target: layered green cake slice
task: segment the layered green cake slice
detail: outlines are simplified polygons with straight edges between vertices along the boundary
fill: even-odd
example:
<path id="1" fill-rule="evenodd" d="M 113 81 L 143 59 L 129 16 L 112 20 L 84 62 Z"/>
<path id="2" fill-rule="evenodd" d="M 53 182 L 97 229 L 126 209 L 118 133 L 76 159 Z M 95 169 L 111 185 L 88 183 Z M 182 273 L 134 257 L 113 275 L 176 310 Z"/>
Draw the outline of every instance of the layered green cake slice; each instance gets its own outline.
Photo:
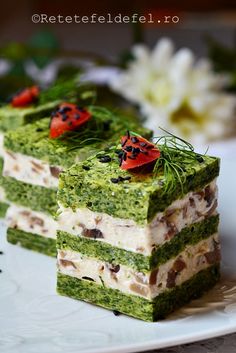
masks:
<path id="1" fill-rule="evenodd" d="M 42 117 L 50 113 L 55 107 L 58 103 L 58 101 L 51 102 L 47 102 L 42 104 L 32 105 L 28 107 L 13 107 L 9 104 L 4 106 L 0 108 L 0 157 L 1 169 L 0 174 L 2 170 L 3 160 L 3 144 L 4 134 L 6 131 L 15 129 L 20 126 L 24 125 Z M 4 192 L 4 190 L 0 187 L 0 217 L 4 217 L 8 206 Z"/>
<path id="2" fill-rule="evenodd" d="M 57 82 L 47 89 L 41 90 L 36 86 L 26 88 L 21 90 L 11 97 L 8 103 L 0 107 L 0 164 L 1 162 L 0 171 L 0 176 L 2 172 L 3 160 L 3 145 L 4 133 L 10 130 L 14 130 L 21 126 L 28 124 L 50 115 L 51 113 L 58 105 L 62 100 L 67 98 L 74 99 L 78 96 L 80 90 L 72 80 L 67 82 Z M 0 217 L 4 217 L 8 206 L 5 195 L 4 190 L 0 187 Z"/>
<path id="3" fill-rule="evenodd" d="M 33 122 L 50 115 L 53 109 L 61 102 L 65 100 L 74 100 L 81 96 L 81 87 L 73 79 L 68 81 L 56 81 L 53 85 L 46 89 L 40 89 L 36 86 L 25 88 L 17 92 L 10 98 L 8 103 L 0 107 L 0 129 L 3 133 L 9 130 L 14 130 L 19 127 Z M 82 90 L 86 90 L 85 86 Z"/>
<path id="4" fill-rule="evenodd" d="M 128 134 L 122 138 L 122 144 L 107 151 L 100 152 L 83 162 L 77 164 L 60 174 L 58 197 L 59 204 L 57 241 L 58 255 L 58 290 L 60 294 L 83 300 L 145 320 L 154 321 L 164 317 L 174 309 L 199 296 L 214 285 L 219 278 L 220 249 L 218 232 L 217 195 L 216 177 L 219 173 L 219 159 L 213 157 L 200 155 L 194 152 L 192 146 L 170 135 L 160 138 L 155 145 L 137 135 Z"/>
<path id="5" fill-rule="evenodd" d="M 101 107 L 89 106 L 88 111 L 91 116 L 89 120 L 78 129 L 69 131 L 55 138 L 50 135 L 59 133 L 57 129 L 52 130 L 52 118 L 44 118 L 28 125 L 6 133 L 4 141 L 4 161 L 2 185 L 7 199 L 13 204 L 8 211 L 7 216 L 9 242 L 42 252 L 42 235 L 51 249 L 52 239 L 54 239 L 54 252 L 50 253 L 55 255 L 56 224 L 52 217 L 57 209 L 56 195 L 59 175 L 61 171 L 69 167 L 78 161 L 82 161 L 100 148 L 106 146 L 119 139 L 120 131 L 125 131 L 129 128 L 138 128 L 136 124 L 125 117 L 112 113 Z M 66 115 L 75 106 L 76 113 L 82 120 L 85 115 L 85 110 L 73 104 L 66 103 L 55 111 L 53 115 L 61 114 L 60 124 L 71 123 L 71 119 L 65 119 Z M 142 128 L 137 129 L 148 136 L 152 132 Z M 44 253 L 49 254 L 48 247 L 44 246 Z"/>

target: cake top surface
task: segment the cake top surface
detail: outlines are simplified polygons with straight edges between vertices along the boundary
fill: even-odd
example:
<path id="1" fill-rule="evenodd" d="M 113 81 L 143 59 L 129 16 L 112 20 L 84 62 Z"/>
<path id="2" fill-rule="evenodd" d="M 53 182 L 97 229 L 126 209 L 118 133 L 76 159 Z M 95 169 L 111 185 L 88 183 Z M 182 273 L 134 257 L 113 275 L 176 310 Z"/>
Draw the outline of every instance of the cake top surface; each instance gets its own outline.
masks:
<path id="1" fill-rule="evenodd" d="M 52 108 L 57 105 L 60 101 L 61 100 L 54 100 L 56 101 L 46 102 L 42 104 L 32 105 L 24 107 L 18 108 L 19 107 L 14 107 L 9 104 L 0 107 L 0 120 L 2 117 L 6 117 L 16 115 L 20 117 L 20 116 L 24 116 L 27 114 L 34 113 L 43 110 L 48 107 L 52 107 Z"/>
<path id="2" fill-rule="evenodd" d="M 96 151 L 102 148 L 112 141 L 118 141 L 121 131 L 125 132 L 128 129 L 138 129 L 139 132 L 147 136 L 151 136 L 151 131 L 141 127 L 137 127 L 137 123 L 128 119 L 124 116 L 120 116 L 100 107 L 90 106 L 88 109 L 93 117 L 82 127 L 77 131 L 67 133 L 61 137 L 55 139 L 49 138 L 50 124 L 50 118 L 43 118 L 31 124 L 20 127 L 16 130 L 7 132 L 4 139 L 4 144 L 5 148 L 11 151 L 20 153 L 40 159 L 48 162 L 52 165 L 68 167 L 77 161 L 83 160 Z"/>
<path id="3" fill-rule="evenodd" d="M 65 82 L 59 81 L 55 83 L 47 89 L 41 91 L 37 86 L 33 86 L 30 88 L 26 88 L 21 90 L 14 95 L 9 99 L 10 102 L 0 107 L 0 130 L 7 131 L 29 123 L 34 121 L 39 118 L 43 118 L 61 102 L 66 99 L 71 99 L 78 98 L 80 95 L 81 88 L 77 86 L 73 80 Z M 37 97 L 33 100 L 27 102 L 27 99 L 30 99 L 30 90 L 37 88 Z"/>
<path id="4" fill-rule="evenodd" d="M 60 204 L 73 209 L 86 207 L 93 211 L 106 213 L 121 218 L 130 218 L 140 223 L 144 223 L 151 219 L 156 212 L 161 211 L 173 201 L 190 191 L 199 189 L 214 179 L 219 174 L 219 159 L 217 158 L 204 155 L 200 155 L 192 151 L 182 151 L 178 148 L 168 148 L 158 145 L 160 152 L 160 156 L 155 163 L 145 165 L 144 168 L 122 169 L 120 157 L 121 149 L 121 145 L 97 153 L 85 161 L 72 166 L 60 176 L 59 189 L 58 195 Z M 167 157 L 167 161 L 163 160 Z"/>
<path id="5" fill-rule="evenodd" d="M 49 87 L 43 90 L 39 89 L 38 86 L 34 86 L 26 88 L 23 88 L 11 96 L 8 103 L 0 107 L 0 113 L 4 115 L 5 112 L 13 112 L 20 115 L 28 113 L 38 109 L 45 105 L 51 105 L 55 102 L 60 102 L 66 99 L 77 99 L 81 92 L 80 86 L 76 84 L 75 80 L 69 80 L 67 81 L 58 81 Z M 31 97 L 25 97 L 31 94 L 28 92 L 24 93 L 33 89 L 37 89 L 37 95 L 34 99 L 30 100 Z M 14 103 L 14 99 L 17 97 L 18 101 Z M 84 86 L 82 90 L 87 90 Z M 22 91 L 24 97 L 19 97 L 22 96 Z"/>

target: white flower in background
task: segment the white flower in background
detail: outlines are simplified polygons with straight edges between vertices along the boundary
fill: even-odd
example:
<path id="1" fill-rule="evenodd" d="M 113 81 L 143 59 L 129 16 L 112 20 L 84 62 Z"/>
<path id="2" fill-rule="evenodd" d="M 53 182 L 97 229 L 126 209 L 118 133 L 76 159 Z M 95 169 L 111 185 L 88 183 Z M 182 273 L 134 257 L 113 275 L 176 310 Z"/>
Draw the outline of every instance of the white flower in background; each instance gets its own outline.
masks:
<path id="1" fill-rule="evenodd" d="M 190 50 L 185 48 L 181 49 L 175 53 L 172 42 L 167 39 L 162 39 L 157 44 L 151 53 L 144 45 L 135 46 L 133 50 L 134 59 L 129 65 L 127 69 L 121 72 L 110 80 L 110 85 L 113 90 L 120 94 L 128 100 L 139 105 L 142 114 L 146 118 L 145 125 L 154 130 L 155 134 L 160 134 L 159 126 L 164 128 L 197 144 L 202 144 L 207 141 L 221 138 L 231 133 L 234 115 L 235 101 L 235 97 L 229 95 L 223 92 L 222 88 L 225 83 L 225 77 L 215 74 L 212 70 L 210 64 L 207 60 L 202 60 L 196 61 L 193 54 Z"/>

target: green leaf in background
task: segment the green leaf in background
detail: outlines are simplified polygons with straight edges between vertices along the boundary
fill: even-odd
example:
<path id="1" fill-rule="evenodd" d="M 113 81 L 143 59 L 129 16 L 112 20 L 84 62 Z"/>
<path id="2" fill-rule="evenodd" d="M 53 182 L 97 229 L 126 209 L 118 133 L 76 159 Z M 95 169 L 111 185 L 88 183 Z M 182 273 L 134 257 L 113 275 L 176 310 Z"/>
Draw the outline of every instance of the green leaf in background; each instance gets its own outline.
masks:
<path id="1" fill-rule="evenodd" d="M 43 104 L 51 101 L 58 100 L 62 100 L 70 102 L 75 102 L 82 106 L 93 104 L 96 99 L 96 91 L 94 86 L 88 83 L 82 83 L 78 82 L 74 79 L 64 79 L 60 78 L 49 88 L 41 91 L 39 100 L 39 104 Z"/>
<path id="2" fill-rule="evenodd" d="M 28 42 L 28 45 L 29 53 L 31 57 L 39 68 L 42 68 L 50 62 L 52 58 L 56 56 L 59 50 L 59 42 L 56 37 L 52 32 L 48 31 L 42 31 L 33 35 Z"/>
<path id="3" fill-rule="evenodd" d="M 0 57 L 9 60 L 11 63 L 11 68 L 7 74 L 0 78 L 0 101 L 1 103 L 5 102 L 10 95 L 18 90 L 23 87 L 28 86 L 32 84 L 32 79 L 26 76 L 24 66 L 24 61 L 27 56 L 28 51 L 26 45 L 20 43 L 12 42 L 0 48 Z"/>
<path id="4" fill-rule="evenodd" d="M 27 55 L 28 50 L 26 45 L 16 42 L 12 42 L 8 44 L 0 49 L 0 53 L 1 57 L 12 61 L 20 61 L 24 60 Z"/>
<path id="5" fill-rule="evenodd" d="M 145 44 L 144 33 L 143 25 L 139 22 L 136 23 L 132 23 L 131 30 L 132 28 L 132 45 L 141 44 Z M 119 66 L 123 68 L 126 68 L 130 61 L 132 61 L 134 58 L 131 48 L 130 48 L 121 52 L 121 53 L 119 57 Z"/>
<path id="6" fill-rule="evenodd" d="M 63 65 L 63 67 L 59 68 L 57 75 L 57 79 L 63 80 L 76 78 L 81 72 L 81 69 L 72 65 L 66 64 L 67 65 Z"/>
<path id="7" fill-rule="evenodd" d="M 213 63 L 213 67 L 216 72 L 225 73 L 226 73 L 230 75 L 231 81 L 227 89 L 229 91 L 235 92 L 236 90 L 236 49 L 232 48 L 229 48 L 219 43 L 213 39 L 211 38 L 207 38 L 208 49 L 209 57 Z"/>
<path id="8" fill-rule="evenodd" d="M 50 62 L 57 54 L 59 50 L 59 43 L 54 34 L 48 31 L 42 31 L 35 34 L 31 37 L 27 43 L 12 42 L 7 44 L 0 48 L 0 57 L 9 60 L 11 63 L 11 68 L 7 74 L 0 78 L 0 102 L 4 102 L 11 94 L 22 88 L 33 84 L 33 79 L 29 78 L 26 74 L 25 69 L 25 64 L 28 59 L 33 59 L 38 67 L 42 68 Z"/>

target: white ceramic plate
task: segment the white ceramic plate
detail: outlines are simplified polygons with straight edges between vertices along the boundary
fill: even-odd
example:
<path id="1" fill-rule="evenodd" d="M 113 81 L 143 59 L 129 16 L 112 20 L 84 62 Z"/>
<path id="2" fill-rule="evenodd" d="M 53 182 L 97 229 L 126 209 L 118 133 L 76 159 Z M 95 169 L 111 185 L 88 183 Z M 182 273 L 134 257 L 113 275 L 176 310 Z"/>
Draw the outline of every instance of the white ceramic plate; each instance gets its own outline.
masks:
<path id="1" fill-rule="evenodd" d="M 213 337 L 236 331 L 236 208 L 236 163 L 226 161 L 222 164 L 221 175 L 219 179 L 221 223 L 221 231 L 223 254 L 223 277 L 221 283 L 202 299 L 193 302 L 188 306 L 171 315 L 168 319 L 158 323 L 147 323 L 121 315 L 117 317 L 111 312 L 104 309 L 56 295 L 55 286 L 56 279 L 55 260 L 39 254 L 6 244 L 4 226 L 0 239 L 0 249 L 4 250 L 4 255 L 0 255 L 0 300 L 0 351 L 4 353 L 56 353 L 91 352 L 95 353 L 118 352 L 135 352 L 157 348 L 166 347 Z"/>

